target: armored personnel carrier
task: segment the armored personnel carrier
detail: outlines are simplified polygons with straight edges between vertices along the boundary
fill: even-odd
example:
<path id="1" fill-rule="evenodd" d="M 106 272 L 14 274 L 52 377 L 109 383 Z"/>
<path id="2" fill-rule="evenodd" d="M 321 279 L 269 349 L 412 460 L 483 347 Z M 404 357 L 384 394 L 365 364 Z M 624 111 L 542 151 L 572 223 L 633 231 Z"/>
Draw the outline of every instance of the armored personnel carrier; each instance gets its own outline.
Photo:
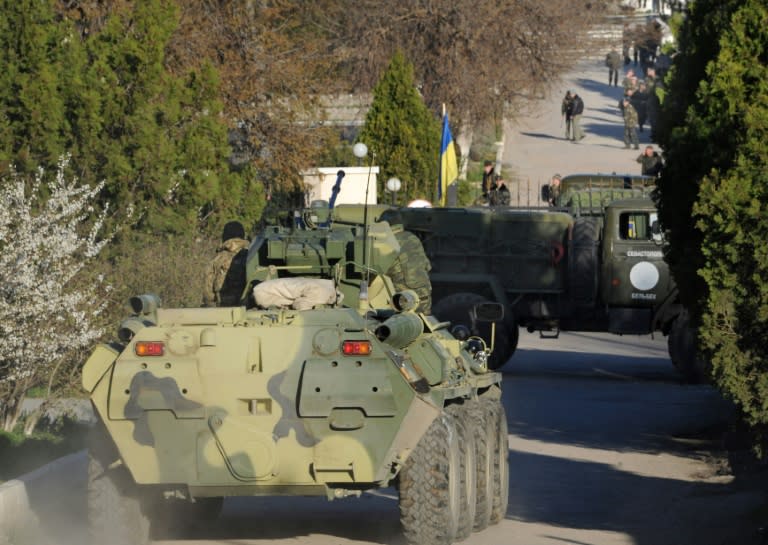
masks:
<path id="1" fill-rule="evenodd" d="M 370 489 L 397 487 L 402 528 L 410 544 L 446 545 L 501 520 L 506 512 L 508 492 L 506 416 L 501 401 L 501 375 L 488 369 L 491 343 L 420 311 L 420 296 L 413 290 L 396 288 L 386 273 L 401 251 L 393 230 L 360 206 L 337 210 L 315 206 L 268 226 L 255 238 L 249 251 L 246 286 L 241 307 L 164 309 L 155 295 L 131 297 L 131 315 L 118 327 L 119 342 L 97 346 L 83 368 L 82 381 L 99 419 L 89 446 L 88 509 L 93 545 L 144 545 L 170 518 L 215 516 L 225 496 L 320 495 L 331 499 L 359 495 Z M 473 306 L 473 320 L 492 325 L 503 319 L 501 304 L 487 303 Z"/>

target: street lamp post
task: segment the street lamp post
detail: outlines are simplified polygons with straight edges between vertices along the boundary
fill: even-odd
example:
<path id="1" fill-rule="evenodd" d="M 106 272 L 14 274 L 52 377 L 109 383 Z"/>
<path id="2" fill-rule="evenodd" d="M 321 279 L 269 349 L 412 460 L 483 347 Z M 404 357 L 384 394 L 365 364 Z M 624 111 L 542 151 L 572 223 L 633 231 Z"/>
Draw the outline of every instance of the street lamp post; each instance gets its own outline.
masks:
<path id="1" fill-rule="evenodd" d="M 353 145 L 353 153 L 358 160 L 358 166 L 361 166 L 361 162 L 364 157 L 366 157 L 368 150 L 367 146 L 363 142 L 359 142 Z"/>
<path id="2" fill-rule="evenodd" d="M 392 205 L 396 205 L 396 193 L 400 190 L 401 186 L 401 181 L 396 177 L 392 177 L 387 180 L 386 185 L 387 190 L 391 193 L 391 199 Z"/>

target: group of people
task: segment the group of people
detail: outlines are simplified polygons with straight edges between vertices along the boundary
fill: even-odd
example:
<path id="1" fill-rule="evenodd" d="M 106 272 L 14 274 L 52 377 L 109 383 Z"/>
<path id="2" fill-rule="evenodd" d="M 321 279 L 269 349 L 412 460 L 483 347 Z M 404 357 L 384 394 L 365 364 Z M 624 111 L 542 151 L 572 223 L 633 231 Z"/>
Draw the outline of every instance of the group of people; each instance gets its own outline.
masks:
<path id="1" fill-rule="evenodd" d="M 659 49 L 661 45 L 662 33 L 662 28 L 660 23 L 656 19 L 651 19 L 644 25 L 636 25 L 635 28 L 630 28 L 629 23 L 624 23 L 622 34 L 622 48 L 624 64 L 629 65 L 632 61 L 636 67 L 639 61 L 642 72 L 645 73 L 646 69 L 654 64 Z"/>
<path id="2" fill-rule="evenodd" d="M 654 66 L 647 66 L 643 68 L 644 79 L 640 79 L 633 68 L 628 69 L 622 83 L 623 93 L 617 105 L 623 118 L 624 131 L 623 138 L 625 149 L 639 149 L 639 133 L 644 132 L 647 126 L 650 132 L 651 140 L 655 139 L 654 128 L 656 124 L 660 103 L 656 91 L 659 80 Z M 565 139 L 572 141 L 578 141 L 585 137 L 580 120 L 584 110 L 584 102 L 578 94 L 568 90 L 563 98 L 561 106 L 561 114 L 565 124 Z M 614 48 L 605 56 L 605 64 L 608 69 L 608 85 L 618 87 L 619 74 L 627 60 Z M 657 176 L 661 167 L 661 157 L 649 146 L 650 151 L 646 150 L 637 160 L 643 165 L 642 174 Z"/>
<path id="3" fill-rule="evenodd" d="M 583 139 L 585 135 L 581 126 L 581 120 L 584 109 L 584 103 L 582 99 L 579 95 L 568 90 L 562 102 L 561 110 L 562 118 L 565 123 L 565 138 L 573 142 L 577 142 Z"/>
<path id="4" fill-rule="evenodd" d="M 651 139 L 655 138 L 654 128 L 656 124 L 660 103 L 656 91 L 657 80 L 654 68 L 648 68 L 646 73 L 645 80 L 639 80 L 633 68 L 629 68 L 623 82 L 623 95 L 618 105 L 624 120 L 624 141 L 626 149 L 632 146 L 637 150 L 639 146 L 638 131 L 643 133 L 647 123 L 651 134 Z"/>

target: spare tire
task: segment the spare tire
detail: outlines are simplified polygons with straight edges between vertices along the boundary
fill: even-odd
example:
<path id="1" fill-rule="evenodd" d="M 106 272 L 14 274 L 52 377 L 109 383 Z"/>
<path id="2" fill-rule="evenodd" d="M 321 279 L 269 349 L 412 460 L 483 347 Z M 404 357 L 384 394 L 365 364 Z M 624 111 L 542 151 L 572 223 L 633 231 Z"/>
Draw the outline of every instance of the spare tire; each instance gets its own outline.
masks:
<path id="1" fill-rule="evenodd" d="M 578 307 L 594 308 L 598 295 L 598 279 L 599 271 L 598 248 L 600 232 L 599 219 L 591 217 L 577 218 L 573 226 L 568 267 L 568 288 L 571 301 Z"/>
<path id="2" fill-rule="evenodd" d="M 473 293 L 458 292 L 447 296 L 439 300 L 433 307 L 433 314 L 441 321 L 449 321 L 452 326 L 463 325 L 471 330 L 471 324 L 470 311 L 476 304 L 489 301 L 484 296 Z M 502 367 L 511 356 L 517 343 L 517 337 L 510 334 L 506 324 L 509 318 L 505 318 L 505 322 L 496 323 L 495 342 L 494 349 L 489 359 L 489 368 L 494 370 Z M 473 333 L 483 338 L 490 348 L 491 336 L 491 323 L 477 323 L 477 329 Z M 513 338 L 515 342 L 513 346 L 510 342 Z"/>

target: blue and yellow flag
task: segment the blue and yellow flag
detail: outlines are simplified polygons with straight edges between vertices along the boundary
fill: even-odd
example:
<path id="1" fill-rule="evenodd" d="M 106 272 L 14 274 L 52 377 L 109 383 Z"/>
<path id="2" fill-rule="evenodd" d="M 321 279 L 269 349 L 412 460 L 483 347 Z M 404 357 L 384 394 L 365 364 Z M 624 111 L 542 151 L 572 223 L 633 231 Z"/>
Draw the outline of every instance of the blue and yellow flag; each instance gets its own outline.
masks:
<path id="1" fill-rule="evenodd" d="M 458 170 L 456 153 L 453 139 L 449 124 L 447 113 L 443 118 L 443 124 L 441 145 L 438 192 L 438 199 L 440 207 L 444 207 L 446 203 L 448 185 L 453 182 L 458 178 Z"/>

